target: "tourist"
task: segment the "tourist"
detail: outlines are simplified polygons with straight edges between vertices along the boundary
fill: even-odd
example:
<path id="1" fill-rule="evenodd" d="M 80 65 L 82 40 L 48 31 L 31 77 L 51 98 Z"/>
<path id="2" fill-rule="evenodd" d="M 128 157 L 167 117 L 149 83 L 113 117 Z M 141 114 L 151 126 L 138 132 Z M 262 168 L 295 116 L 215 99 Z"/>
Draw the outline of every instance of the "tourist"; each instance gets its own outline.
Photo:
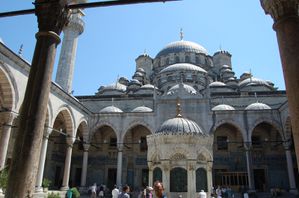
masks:
<path id="1" fill-rule="evenodd" d="M 91 198 L 96 198 L 97 196 L 97 191 L 96 193 L 97 188 L 97 184 L 95 182 L 89 189 L 91 192 Z"/>
<path id="2" fill-rule="evenodd" d="M 112 191 L 112 198 L 118 198 L 119 192 L 119 191 L 116 185 L 114 185 L 114 189 Z"/>
<path id="3" fill-rule="evenodd" d="M 167 198 L 167 197 L 164 193 L 164 188 L 162 182 L 158 181 L 157 180 L 154 184 L 154 190 L 157 198 Z"/>
<path id="4" fill-rule="evenodd" d="M 130 187 L 128 185 L 124 185 L 126 186 L 123 186 L 122 191 L 119 195 L 118 198 L 130 198 L 129 191 L 130 193 Z"/>
<path id="5" fill-rule="evenodd" d="M 219 185 L 216 190 L 216 194 L 217 198 L 222 198 L 222 191 Z"/>

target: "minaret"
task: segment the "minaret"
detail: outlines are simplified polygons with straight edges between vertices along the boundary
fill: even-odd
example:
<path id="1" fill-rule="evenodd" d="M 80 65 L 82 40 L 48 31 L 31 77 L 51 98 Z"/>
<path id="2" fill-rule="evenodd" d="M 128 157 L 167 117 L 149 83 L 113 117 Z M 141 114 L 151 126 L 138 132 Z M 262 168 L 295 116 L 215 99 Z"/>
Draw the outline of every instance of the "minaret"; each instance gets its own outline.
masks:
<path id="1" fill-rule="evenodd" d="M 72 85 L 74 68 L 77 48 L 78 36 L 83 32 L 84 28 L 84 23 L 81 17 L 85 15 L 84 14 L 81 10 L 77 9 L 75 9 L 74 11 L 73 9 L 69 19 L 69 23 L 64 27 L 63 31 L 64 35 L 60 55 L 57 71 L 55 82 L 61 86 L 68 94 L 72 93 Z"/>

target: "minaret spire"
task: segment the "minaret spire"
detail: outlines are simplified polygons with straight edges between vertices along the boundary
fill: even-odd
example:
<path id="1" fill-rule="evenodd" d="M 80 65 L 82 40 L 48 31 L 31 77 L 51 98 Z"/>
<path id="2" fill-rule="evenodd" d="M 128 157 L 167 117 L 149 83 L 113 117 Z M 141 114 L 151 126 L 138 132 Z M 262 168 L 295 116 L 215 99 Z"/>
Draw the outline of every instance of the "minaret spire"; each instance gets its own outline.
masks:
<path id="1" fill-rule="evenodd" d="M 181 27 L 180 32 L 180 40 L 183 40 L 184 35 L 183 30 Z"/>

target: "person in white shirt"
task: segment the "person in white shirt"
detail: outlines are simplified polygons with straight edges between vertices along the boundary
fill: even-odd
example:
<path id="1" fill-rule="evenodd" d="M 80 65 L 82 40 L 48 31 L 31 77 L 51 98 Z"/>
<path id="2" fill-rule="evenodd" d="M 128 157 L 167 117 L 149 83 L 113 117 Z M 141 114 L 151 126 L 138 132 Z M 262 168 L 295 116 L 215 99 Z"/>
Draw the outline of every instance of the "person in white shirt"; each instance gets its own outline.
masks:
<path id="1" fill-rule="evenodd" d="M 112 191 L 112 198 L 118 198 L 119 192 L 119 190 L 116 185 L 114 185 L 114 189 Z"/>

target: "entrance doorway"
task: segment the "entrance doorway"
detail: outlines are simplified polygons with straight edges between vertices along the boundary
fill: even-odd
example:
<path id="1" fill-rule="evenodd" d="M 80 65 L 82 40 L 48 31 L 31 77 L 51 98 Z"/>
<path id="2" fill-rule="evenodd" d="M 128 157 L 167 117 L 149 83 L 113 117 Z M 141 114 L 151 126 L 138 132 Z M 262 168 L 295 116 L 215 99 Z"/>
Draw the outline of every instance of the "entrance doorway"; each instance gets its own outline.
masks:
<path id="1" fill-rule="evenodd" d="M 265 169 L 254 169 L 253 174 L 254 172 L 255 191 L 256 190 L 260 192 L 264 192 L 266 189 L 266 184 Z"/>
<path id="2" fill-rule="evenodd" d="M 113 168 L 109 168 L 108 171 L 108 175 L 107 186 L 109 189 L 113 189 L 114 185 L 116 184 L 117 170 L 118 169 Z"/>

